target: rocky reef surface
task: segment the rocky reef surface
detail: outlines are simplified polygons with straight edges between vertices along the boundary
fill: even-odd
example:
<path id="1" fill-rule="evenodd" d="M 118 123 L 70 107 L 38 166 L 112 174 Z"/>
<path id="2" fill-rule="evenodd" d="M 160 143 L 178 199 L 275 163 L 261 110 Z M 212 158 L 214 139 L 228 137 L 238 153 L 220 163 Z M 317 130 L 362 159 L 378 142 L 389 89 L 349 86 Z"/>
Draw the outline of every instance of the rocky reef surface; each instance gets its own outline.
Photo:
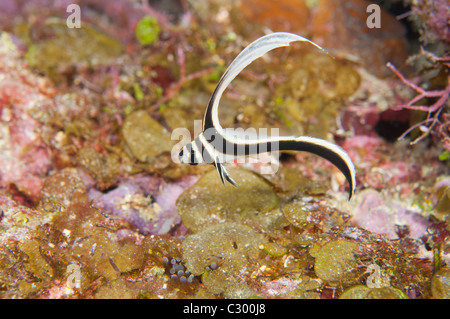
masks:
<path id="1" fill-rule="evenodd" d="M 250 298 L 315 299 L 354 298 L 450 298 L 450 185 L 449 48 L 448 1 L 384 1 L 382 7 L 363 0 L 271 1 L 265 0 L 137 1 L 129 0 L 29 1 L 3 0 L 0 5 L 0 298 Z M 348 202 L 345 178 L 334 166 L 312 154 L 286 152 L 272 159 L 272 173 L 262 173 L 271 165 L 250 160 L 228 164 L 228 170 L 239 186 L 222 185 L 214 166 L 190 166 L 173 163 L 172 152 L 181 141 L 170 133 L 182 127 L 193 136 L 217 81 L 233 58 L 251 41 L 272 30 L 294 32 L 321 44 L 330 54 L 322 54 L 302 43 L 279 49 L 254 62 L 233 81 L 221 101 L 220 115 L 222 127 L 278 128 L 283 135 L 310 135 L 333 141 L 348 152 L 356 167 L 357 192 Z M 76 22 L 78 12 L 81 26 L 69 29 L 69 22 Z"/>

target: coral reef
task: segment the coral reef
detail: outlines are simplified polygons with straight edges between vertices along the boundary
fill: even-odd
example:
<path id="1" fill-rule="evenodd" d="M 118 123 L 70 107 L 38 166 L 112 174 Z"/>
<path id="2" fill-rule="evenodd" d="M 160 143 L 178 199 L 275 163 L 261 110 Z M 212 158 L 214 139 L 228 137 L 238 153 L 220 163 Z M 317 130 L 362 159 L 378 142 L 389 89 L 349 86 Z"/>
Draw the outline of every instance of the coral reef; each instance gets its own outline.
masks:
<path id="1" fill-rule="evenodd" d="M 381 28 L 367 27 L 369 1 L 275 1 L 262 0 L 136 1 L 132 0 L 24 1 L 8 0 L 0 2 L 0 298 L 99 298 L 183 299 L 187 298 L 360 299 L 449 298 L 450 249 L 449 108 L 448 13 L 446 1 L 386 1 L 380 11 Z M 311 154 L 286 152 L 274 160 L 277 171 L 262 175 L 264 165 L 253 161 L 230 163 L 227 168 L 239 187 L 223 186 L 213 166 L 183 166 L 172 161 L 171 154 L 178 137 L 170 134 L 180 127 L 191 134 L 199 132 L 193 121 L 201 120 L 210 96 L 227 65 L 251 41 L 269 31 L 290 31 L 309 37 L 327 49 L 328 55 L 300 44 L 278 49 L 253 63 L 234 80 L 224 94 L 220 114 L 223 127 L 278 128 L 283 135 L 310 135 L 336 142 L 347 152 L 356 166 L 357 190 L 351 201 L 347 202 L 345 177 L 329 163 Z M 68 4 L 80 6 L 81 28 L 67 28 Z M 398 21 L 389 7 L 402 8 Z"/>
<path id="2" fill-rule="evenodd" d="M 440 45 L 441 40 L 447 45 L 450 41 L 450 27 L 448 23 L 448 2 L 444 0 L 433 1 L 427 0 L 420 0 L 412 1 L 408 0 L 407 2 L 411 4 L 411 18 L 417 26 L 418 29 L 421 36 L 420 41 L 427 45 L 428 44 L 433 44 Z"/>

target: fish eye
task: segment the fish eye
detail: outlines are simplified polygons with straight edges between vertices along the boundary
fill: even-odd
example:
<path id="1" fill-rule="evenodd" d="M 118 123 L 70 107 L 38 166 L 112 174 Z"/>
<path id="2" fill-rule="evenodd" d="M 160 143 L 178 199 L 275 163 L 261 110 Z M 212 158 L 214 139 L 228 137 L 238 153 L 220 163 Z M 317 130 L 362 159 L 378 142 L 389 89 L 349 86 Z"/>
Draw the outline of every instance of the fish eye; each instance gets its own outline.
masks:
<path id="1" fill-rule="evenodd" d="M 194 149 L 191 148 L 191 152 L 190 163 L 192 165 L 197 165 L 198 163 L 196 162 L 195 153 Z"/>

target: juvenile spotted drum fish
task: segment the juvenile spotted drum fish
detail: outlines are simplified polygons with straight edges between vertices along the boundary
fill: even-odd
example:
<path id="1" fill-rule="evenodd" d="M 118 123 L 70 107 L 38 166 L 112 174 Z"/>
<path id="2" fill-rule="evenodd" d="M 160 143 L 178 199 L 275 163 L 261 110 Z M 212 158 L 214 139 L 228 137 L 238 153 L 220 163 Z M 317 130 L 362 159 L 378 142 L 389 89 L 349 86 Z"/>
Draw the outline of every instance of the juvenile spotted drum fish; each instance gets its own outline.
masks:
<path id="1" fill-rule="evenodd" d="M 220 79 L 212 95 L 205 112 L 203 123 L 203 131 L 191 142 L 184 146 L 179 154 L 179 162 L 194 165 L 207 163 L 214 164 L 223 183 L 227 181 L 233 185 L 238 186 L 222 163 L 233 161 L 239 157 L 274 151 L 303 151 L 312 153 L 326 159 L 338 168 L 344 175 L 349 184 L 349 201 L 354 193 L 356 184 L 354 166 L 348 154 L 341 147 L 322 139 L 306 136 L 271 136 L 262 138 L 247 136 L 240 136 L 236 134 L 231 134 L 220 125 L 218 112 L 219 102 L 223 93 L 233 79 L 249 64 L 266 53 L 276 48 L 289 46 L 291 42 L 301 41 L 309 43 L 322 50 L 320 46 L 305 38 L 295 34 L 283 32 L 278 32 L 266 35 L 256 40 L 249 45 L 234 59 Z"/>

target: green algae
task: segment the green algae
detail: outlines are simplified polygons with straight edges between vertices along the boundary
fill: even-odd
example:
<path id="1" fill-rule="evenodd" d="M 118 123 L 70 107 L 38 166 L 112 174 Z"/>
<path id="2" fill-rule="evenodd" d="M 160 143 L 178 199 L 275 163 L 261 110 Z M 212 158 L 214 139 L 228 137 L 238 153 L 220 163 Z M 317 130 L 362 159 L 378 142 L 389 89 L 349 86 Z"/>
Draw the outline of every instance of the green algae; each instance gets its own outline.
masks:
<path id="1" fill-rule="evenodd" d="M 288 251 L 286 247 L 283 247 L 282 245 L 275 243 L 271 242 L 263 245 L 263 248 L 264 250 L 269 256 L 277 258 L 284 256 Z"/>
<path id="2" fill-rule="evenodd" d="M 190 89 L 179 95 L 174 96 L 164 109 L 160 113 L 169 127 L 173 129 L 180 128 L 186 128 L 193 132 L 194 132 L 194 121 L 196 120 L 203 119 L 204 111 L 210 97 L 209 93 L 199 91 L 191 87 Z"/>
<path id="3" fill-rule="evenodd" d="M 40 230 L 34 233 L 35 239 L 19 246 L 19 251 L 26 256 L 18 265 L 33 277 L 18 281 L 18 285 L 21 296 L 29 296 L 44 291 L 56 281 L 66 280 L 65 268 L 74 261 L 81 267 L 83 295 L 98 298 L 125 296 L 129 298 L 191 297 L 198 296 L 237 298 L 267 297 L 266 289 L 271 289 L 267 278 L 279 278 L 284 275 L 286 280 L 274 285 L 286 284 L 293 285 L 298 282 L 298 287 L 281 294 L 282 298 L 309 298 L 332 297 L 322 293 L 323 282 L 334 287 L 340 283 L 345 287 L 355 284 L 355 276 L 362 272 L 354 273 L 358 245 L 349 240 L 331 239 L 329 233 L 317 234 L 311 233 L 315 228 L 320 233 L 324 227 L 323 222 L 330 223 L 335 213 L 318 209 L 309 217 L 315 227 L 300 228 L 306 217 L 294 220 L 302 236 L 309 232 L 311 236 L 304 247 L 297 243 L 296 236 L 290 240 L 277 225 L 278 238 L 268 241 L 262 233 L 248 226 L 232 223 L 223 223 L 206 227 L 191 235 L 187 235 L 178 249 L 178 243 L 168 237 L 146 236 L 140 244 L 129 238 L 119 239 L 115 233 L 117 229 L 130 227 L 90 206 L 83 202 L 83 188 L 78 183 L 76 171 L 70 168 L 50 177 L 47 182 L 55 181 L 55 188 L 68 176 L 67 185 L 73 186 L 74 190 L 55 194 L 55 200 L 76 201 L 65 209 L 52 213 L 56 216 L 46 230 Z M 370 254 L 381 264 L 391 264 L 395 266 L 388 269 L 393 276 L 404 281 L 395 281 L 395 287 L 401 287 L 412 281 L 406 279 L 409 274 L 417 272 L 416 268 L 406 268 L 402 265 L 409 260 L 394 245 L 384 252 L 377 247 L 378 254 Z M 181 258 L 181 263 L 197 277 L 191 285 L 183 284 L 178 280 L 172 280 L 162 261 L 164 257 L 170 259 L 174 257 Z M 348 298 L 402 298 L 406 296 L 393 288 L 374 290 L 363 296 L 364 292 L 347 294 Z M 339 234 L 356 231 L 339 224 L 333 231 Z M 295 212 L 295 207 L 305 207 L 298 200 L 289 202 L 284 207 L 289 207 Z M 363 243 L 373 243 L 375 239 L 364 237 L 362 232 L 359 239 Z M 53 187 L 45 186 L 46 195 Z M 99 289 L 85 290 L 98 285 Z M 384 260 L 388 254 L 393 260 Z M 127 289 L 120 293 L 114 289 Z M 377 244 L 386 244 L 378 239 Z M 325 215 L 320 218 L 314 214 Z M 199 289 L 200 282 L 204 289 Z M 342 298 L 346 297 L 345 291 Z"/>
<path id="4" fill-rule="evenodd" d="M 290 298 L 301 299 L 321 299 L 321 295 L 320 290 L 322 283 L 320 280 L 310 277 L 306 275 L 301 275 L 299 279 L 301 281 L 297 284 L 297 288 L 290 293 L 289 296 Z"/>
<path id="5" fill-rule="evenodd" d="M 239 168 L 229 168 L 230 176 L 237 182 L 238 188 L 228 184 L 223 185 L 215 169 L 211 170 L 203 176 L 191 187 L 181 194 L 177 201 L 178 212 L 184 225 L 194 232 L 213 224 L 227 222 L 242 222 L 260 226 L 265 228 L 278 221 L 282 216 L 280 212 L 274 209 L 278 203 L 278 198 L 272 187 L 265 179 L 253 172 Z"/>
<path id="6" fill-rule="evenodd" d="M 41 289 L 43 285 L 52 279 L 54 275 L 54 270 L 46 259 L 41 253 L 42 247 L 37 240 L 31 240 L 19 245 L 19 249 L 26 255 L 26 261 L 24 265 L 24 269 L 33 275 L 34 280 L 34 285 L 28 285 L 25 281 L 21 283 L 20 290 L 25 294 Z"/>
<path id="7" fill-rule="evenodd" d="M 310 214 L 308 208 L 309 205 L 303 202 L 298 201 L 294 201 L 289 203 L 282 208 L 283 214 L 290 223 L 295 226 L 301 228 L 308 228 L 312 226 L 312 223 L 308 219 Z"/>
<path id="8" fill-rule="evenodd" d="M 139 110 L 127 116 L 123 125 L 122 130 L 123 137 L 130 151 L 135 158 L 142 162 L 148 162 L 158 155 L 162 153 L 171 151 L 173 144 L 170 133 L 160 124 L 148 115 L 147 111 Z"/>
<path id="9" fill-rule="evenodd" d="M 353 280 L 354 274 L 351 273 L 354 268 L 356 260 L 353 254 L 358 250 L 358 246 L 356 243 L 344 240 L 332 240 L 323 245 L 316 254 L 315 264 L 314 269 L 317 276 L 321 279 L 328 282 L 328 281 L 332 282 L 341 281 L 345 282 Z"/>
<path id="10" fill-rule="evenodd" d="M 140 20 L 137 24 L 135 33 L 138 40 L 142 45 L 146 45 L 154 43 L 158 39 L 160 32 L 160 27 L 156 18 L 152 16 L 146 16 Z"/>
<path id="11" fill-rule="evenodd" d="M 55 216 L 53 224 L 55 228 L 64 234 L 66 245 L 72 245 L 72 249 L 66 255 L 69 260 L 75 261 L 82 265 L 83 271 L 82 272 L 92 279 L 101 276 L 109 280 L 117 278 L 122 272 L 126 272 L 136 268 L 142 263 L 143 247 L 135 244 L 126 239 L 118 239 L 113 230 L 121 225 L 125 226 L 120 219 L 108 218 L 95 208 L 84 203 L 70 205 L 66 212 L 62 212 Z"/>
<path id="12" fill-rule="evenodd" d="M 264 236 L 248 226 L 231 223 L 225 223 L 210 226 L 205 228 L 194 234 L 188 236 L 183 240 L 181 245 L 183 254 L 183 260 L 188 271 L 195 275 L 202 275 L 202 282 L 211 293 L 216 294 L 224 293 L 230 297 L 249 297 L 255 295 L 255 292 L 244 283 L 244 279 L 249 277 L 250 273 L 255 270 L 256 265 L 254 261 L 257 259 L 261 251 L 260 246 L 265 243 Z M 206 268 L 213 263 L 217 264 L 214 270 Z"/>
<path id="13" fill-rule="evenodd" d="M 91 173 L 95 179 L 97 183 L 101 185 L 106 184 L 113 182 L 119 172 L 119 164 L 120 164 L 118 155 L 113 153 L 108 153 L 106 156 L 98 152 L 94 148 L 87 146 L 83 146 L 77 153 L 77 163 L 83 167 Z"/>
<path id="14" fill-rule="evenodd" d="M 431 289 L 433 298 L 440 299 L 450 299 L 450 269 L 448 268 L 443 268 L 434 274 L 431 281 Z"/>
<path id="15" fill-rule="evenodd" d="M 181 246 L 186 268 L 195 275 L 200 275 L 204 273 L 207 266 L 216 261 L 221 269 L 247 267 L 251 266 L 250 260 L 257 258 L 260 252 L 260 247 L 265 241 L 263 235 L 257 232 L 248 226 L 231 223 L 224 223 L 210 226 L 194 234 L 187 236 L 182 242 Z"/>
<path id="16" fill-rule="evenodd" d="M 347 289 L 340 295 L 339 299 L 363 299 L 366 297 L 370 290 L 366 285 L 357 285 L 351 287 Z"/>
<path id="17" fill-rule="evenodd" d="M 380 288 L 372 288 L 365 297 L 365 299 L 408 299 L 407 295 L 399 289 L 392 287 L 384 287 Z"/>
<path id="18" fill-rule="evenodd" d="M 102 276 L 108 280 L 113 280 L 119 278 L 121 274 L 140 268 L 143 262 L 143 247 L 127 240 L 118 240 L 112 235 L 97 233 L 82 241 L 82 244 L 74 247 L 71 252 L 73 258 L 78 260 L 78 262 L 86 266 L 84 271 L 94 278 L 98 276 Z"/>
<path id="19" fill-rule="evenodd" d="M 440 161 L 445 161 L 449 159 L 450 159 L 450 152 L 446 150 L 440 154 L 438 158 L 439 158 Z"/>
<path id="20" fill-rule="evenodd" d="M 135 299 L 139 295 L 140 291 L 137 289 L 124 278 L 118 278 L 101 286 L 94 296 L 95 299 Z"/>
<path id="21" fill-rule="evenodd" d="M 327 133 L 334 122 L 338 111 L 344 101 L 356 91 L 360 83 L 360 76 L 354 68 L 343 61 L 326 54 L 319 54 L 313 50 L 300 48 L 291 51 L 287 59 L 274 64 L 270 63 L 268 73 L 274 72 L 278 76 L 286 76 L 290 80 L 279 84 L 275 90 L 275 96 L 284 98 L 275 108 L 279 110 L 278 114 L 283 114 L 283 122 L 290 123 L 289 132 L 296 135 L 311 135 L 327 139 Z"/>
<path id="22" fill-rule="evenodd" d="M 123 46 L 119 41 L 98 31 L 84 22 L 80 28 L 68 28 L 65 21 L 53 18 L 47 20 L 41 32 L 53 35 L 40 40 L 34 40 L 26 53 L 26 57 L 30 65 L 47 74 L 51 78 L 56 82 L 60 78 L 59 73 L 70 66 L 77 65 L 83 65 L 92 66 L 108 64 L 123 53 Z"/>
<path id="23" fill-rule="evenodd" d="M 296 194 L 300 192 L 305 192 L 311 183 L 311 181 L 302 175 L 299 171 L 291 167 L 283 166 L 278 169 L 277 174 L 278 179 L 276 184 L 283 192 L 287 194 L 292 195 Z"/>
<path id="24" fill-rule="evenodd" d="M 374 288 L 370 288 L 364 285 L 357 285 L 351 287 L 346 290 L 340 295 L 339 299 L 408 299 L 407 295 L 399 289 L 391 287 Z"/>
<path id="25" fill-rule="evenodd" d="M 143 262 L 149 257 L 145 252 L 147 247 L 151 246 L 150 241 L 137 243 L 134 237 L 125 237 L 119 238 L 115 232 L 115 228 L 130 227 L 120 219 L 107 216 L 84 202 L 79 202 L 68 206 L 65 210 L 56 213 L 51 224 L 40 226 L 33 234 L 33 238 L 17 245 L 17 251 L 22 256 L 17 264 L 18 271 L 27 273 L 27 277 L 18 281 L 17 288 L 24 297 L 43 292 L 57 282 L 63 283 L 69 280 L 68 266 L 73 263 L 79 267 L 81 276 L 80 281 L 81 292 L 88 295 L 92 293 L 89 287 L 99 284 L 104 280 L 110 282 L 130 276 L 133 272 L 146 266 L 150 268 L 155 267 L 155 263 Z M 106 294 L 110 294 L 114 291 L 105 292 L 113 286 L 107 285 L 101 290 Z M 144 267 L 143 274 L 149 273 Z M 123 292 L 116 292 L 118 297 Z M 151 276 L 157 277 L 157 273 Z M 137 290 L 134 295 L 138 294 Z"/>
<path id="26" fill-rule="evenodd" d="M 437 195 L 439 199 L 437 204 L 436 205 L 435 209 L 436 213 L 435 213 L 438 217 L 442 218 L 445 216 L 450 214 L 450 187 L 448 186 L 444 186 L 437 190 L 436 195 Z"/>
<path id="27" fill-rule="evenodd" d="M 204 87 L 198 88 L 194 80 L 186 84 L 187 89 L 174 96 L 160 112 L 164 120 L 170 128 L 174 129 L 180 127 L 189 129 L 192 132 L 194 132 L 194 122 L 203 119 L 205 108 L 208 104 L 210 98 L 214 87 L 210 90 L 205 91 Z M 241 104 L 226 98 L 221 100 L 220 119 L 220 123 L 225 127 L 231 127 L 235 122 L 235 118 Z M 209 83 L 205 83 L 204 85 L 209 85 Z M 216 81 L 213 85 L 217 85 Z"/>

